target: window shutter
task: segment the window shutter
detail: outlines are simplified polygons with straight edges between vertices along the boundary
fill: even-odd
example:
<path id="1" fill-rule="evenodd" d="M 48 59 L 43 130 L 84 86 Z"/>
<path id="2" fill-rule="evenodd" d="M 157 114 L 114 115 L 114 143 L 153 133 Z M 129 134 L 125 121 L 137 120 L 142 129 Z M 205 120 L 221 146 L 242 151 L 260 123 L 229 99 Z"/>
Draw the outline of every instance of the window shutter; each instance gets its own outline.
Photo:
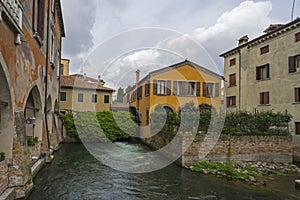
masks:
<path id="1" fill-rule="evenodd" d="M 200 96 L 200 82 L 197 82 L 196 85 L 196 96 Z"/>
<path id="2" fill-rule="evenodd" d="M 263 99 L 264 97 L 264 102 L 262 103 L 267 104 L 269 104 L 269 92 L 264 92 L 263 95 L 264 93 L 263 97 L 264 95 Z"/>
<path id="3" fill-rule="evenodd" d="M 228 96 L 226 99 L 226 106 L 229 107 L 230 105 L 230 98 Z"/>
<path id="4" fill-rule="evenodd" d="M 300 122 L 296 122 L 295 125 L 295 134 L 299 135 L 300 133 Z"/>
<path id="5" fill-rule="evenodd" d="M 266 78 L 270 78 L 270 65 L 268 63 L 266 66 Z"/>
<path id="6" fill-rule="evenodd" d="M 166 95 L 171 95 L 171 81 L 169 80 L 167 80 L 166 84 L 166 88 L 165 89 L 166 91 Z"/>
<path id="7" fill-rule="evenodd" d="M 219 97 L 219 83 L 216 83 L 215 86 L 215 92 L 214 97 Z"/>
<path id="8" fill-rule="evenodd" d="M 38 0 L 38 30 L 37 30 L 42 40 L 44 39 L 44 24 L 45 8 L 45 0 Z"/>
<path id="9" fill-rule="evenodd" d="M 157 94 L 157 80 L 154 80 L 153 83 L 153 94 Z"/>
<path id="10" fill-rule="evenodd" d="M 256 67 L 256 80 L 261 80 L 261 75 L 260 70 L 261 72 L 260 68 L 261 69 L 260 67 Z"/>
<path id="11" fill-rule="evenodd" d="M 289 63 L 289 73 L 291 73 L 296 72 L 295 59 L 295 57 L 294 56 L 290 56 L 288 59 Z"/>
<path id="12" fill-rule="evenodd" d="M 295 102 L 299 102 L 300 100 L 299 96 L 300 96 L 299 92 L 300 88 L 295 88 Z"/>
<path id="13" fill-rule="evenodd" d="M 203 83 L 203 96 L 206 97 L 207 97 L 207 84 L 205 83 Z"/>
<path id="14" fill-rule="evenodd" d="M 232 105 L 235 106 L 236 104 L 236 99 L 235 95 L 232 99 Z"/>
<path id="15" fill-rule="evenodd" d="M 177 90 L 178 85 L 178 81 L 173 81 L 173 93 L 174 95 L 178 95 Z"/>

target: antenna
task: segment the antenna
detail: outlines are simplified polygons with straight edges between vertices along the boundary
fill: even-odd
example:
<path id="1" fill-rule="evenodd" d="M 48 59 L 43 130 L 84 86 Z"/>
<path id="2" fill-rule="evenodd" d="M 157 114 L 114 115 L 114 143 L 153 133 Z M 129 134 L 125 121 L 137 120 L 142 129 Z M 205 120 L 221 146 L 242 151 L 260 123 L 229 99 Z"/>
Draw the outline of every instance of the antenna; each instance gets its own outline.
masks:
<path id="1" fill-rule="evenodd" d="M 295 1 L 297 0 L 293 0 L 292 8 L 291 15 L 291 21 L 293 21 L 294 17 Z"/>

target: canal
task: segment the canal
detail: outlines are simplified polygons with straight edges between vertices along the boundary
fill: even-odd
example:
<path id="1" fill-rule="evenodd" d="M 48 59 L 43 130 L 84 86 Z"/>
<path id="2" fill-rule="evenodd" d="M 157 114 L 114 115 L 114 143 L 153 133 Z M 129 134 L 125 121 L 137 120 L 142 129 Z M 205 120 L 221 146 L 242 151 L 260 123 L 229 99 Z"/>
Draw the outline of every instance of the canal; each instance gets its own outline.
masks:
<path id="1" fill-rule="evenodd" d="M 64 144 L 59 151 L 55 153 L 55 158 L 51 164 L 47 165 L 42 169 L 34 180 L 35 187 L 29 198 L 31 200 L 86 200 L 90 199 L 111 200 L 122 200 L 126 199 L 131 200 L 158 200 L 162 199 L 169 200 L 177 200 L 188 199 L 186 200 L 207 199 L 211 200 L 218 199 L 228 199 L 232 200 L 237 199 L 259 199 L 263 200 L 290 199 L 300 199 L 300 190 L 296 190 L 293 182 L 296 176 L 280 177 L 272 177 L 276 180 L 267 180 L 267 186 L 256 186 L 237 181 L 231 181 L 208 175 L 204 175 L 181 168 L 174 164 L 158 171 L 140 174 L 131 174 L 114 170 L 104 165 L 93 157 L 89 153 L 82 144 Z M 119 145 L 132 151 L 148 151 L 147 147 L 138 144 L 124 143 L 119 143 Z"/>

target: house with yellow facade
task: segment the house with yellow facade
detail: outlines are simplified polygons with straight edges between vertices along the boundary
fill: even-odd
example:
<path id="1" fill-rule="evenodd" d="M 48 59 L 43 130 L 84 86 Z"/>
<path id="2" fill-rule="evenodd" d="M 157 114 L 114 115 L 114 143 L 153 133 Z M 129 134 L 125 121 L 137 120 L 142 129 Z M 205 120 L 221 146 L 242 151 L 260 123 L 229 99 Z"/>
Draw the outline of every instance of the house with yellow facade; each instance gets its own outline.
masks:
<path id="1" fill-rule="evenodd" d="M 136 86 L 125 95 L 130 105 L 130 111 L 138 116 L 138 121 L 141 127 L 147 127 L 151 121 L 150 117 L 156 106 L 161 106 L 167 110 L 177 112 L 187 103 L 193 102 L 195 106 L 203 104 L 208 104 L 213 106 L 218 110 L 221 106 L 221 88 L 223 77 L 220 75 L 197 64 L 187 60 L 152 72 L 140 80 L 140 71 L 136 70 Z"/>
<path id="2" fill-rule="evenodd" d="M 112 88 L 104 87 L 104 81 L 100 79 L 95 79 L 87 76 L 83 74 L 75 74 L 69 75 L 69 66 L 70 60 L 66 59 L 62 59 L 61 70 L 63 73 L 60 78 L 61 78 L 60 93 L 60 108 L 61 112 L 71 111 L 88 112 L 101 112 L 105 110 L 110 110 L 112 101 L 112 93 L 115 91 Z"/>

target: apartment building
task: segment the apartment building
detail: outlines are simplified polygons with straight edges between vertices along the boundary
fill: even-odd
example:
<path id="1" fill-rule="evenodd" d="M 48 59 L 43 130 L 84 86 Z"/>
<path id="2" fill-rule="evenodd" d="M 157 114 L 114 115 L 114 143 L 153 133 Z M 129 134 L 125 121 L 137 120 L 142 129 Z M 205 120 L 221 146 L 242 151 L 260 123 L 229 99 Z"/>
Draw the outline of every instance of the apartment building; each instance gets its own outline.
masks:
<path id="1" fill-rule="evenodd" d="M 51 146 L 55 146 L 61 139 L 59 129 L 59 120 L 55 112 L 58 108 L 59 71 L 61 52 L 61 45 L 62 37 L 65 37 L 65 33 L 60 0 L 0 0 L 0 102 L 0 152 L 6 157 L 0 161 L 0 199 L 11 198 L 23 198 L 27 196 L 33 187 L 32 179 L 37 168 L 32 167 L 44 163 L 39 158 L 43 155 L 48 159 Z M 37 137 L 38 142 L 32 146 L 28 146 L 28 138 Z"/>
<path id="2" fill-rule="evenodd" d="M 288 112 L 293 115 L 293 120 L 289 125 L 290 131 L 294 137 L 295 149 L 299 148 L 300 144 L 300 53 L 300 17 L 286 24 L 273 24 L 268 27 L 261 36 L 249 41 L 248 35 L 239 39 L 238 46 L 220 55 L 224 60 L 224 71 L 227 108 L 227 112 L 242 110 L 253 112 L 259 111 L 272 110 L 276 112 Z"/>

